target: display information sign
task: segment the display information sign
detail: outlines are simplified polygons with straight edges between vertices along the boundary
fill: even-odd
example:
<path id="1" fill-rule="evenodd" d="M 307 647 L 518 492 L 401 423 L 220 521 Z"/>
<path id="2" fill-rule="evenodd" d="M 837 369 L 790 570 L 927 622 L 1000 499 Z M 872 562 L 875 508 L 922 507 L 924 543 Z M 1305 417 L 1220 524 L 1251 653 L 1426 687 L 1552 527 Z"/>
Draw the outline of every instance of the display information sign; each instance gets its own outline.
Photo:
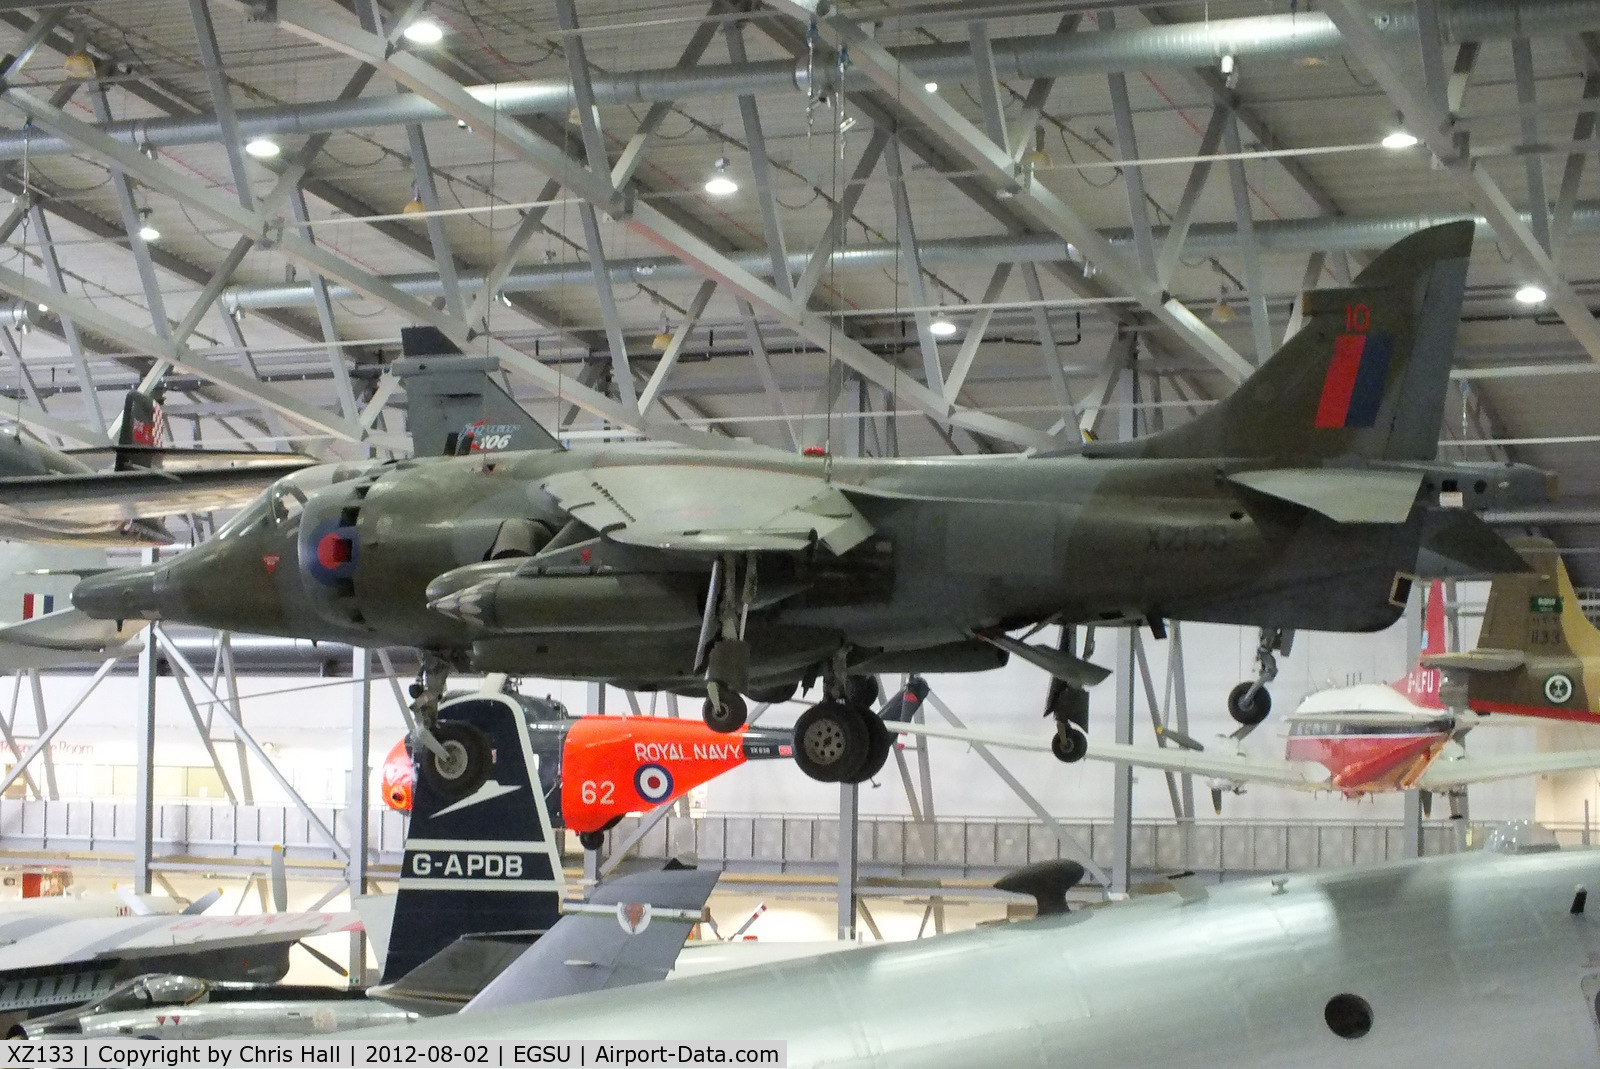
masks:
<path id="1" fill-rule="evenodd" d="M 326 1066 L 335 1067 L 441 1066 L 553 1066 L 580 1069 L 651 1069 L 655 1067 L 738 1066 L 787 1069 L 787 1044 L 781 1041 L 732 1045 L 671 1042 L 654 1043 L 562 1042 L 430 1042 L 425 1039 L 398 1041 L 350 1041 L 331 1039 L 298 1038 L 290 1040 L 206 1041 L 80 1040 L 48 1041 L 14 1041 L 6 1044 L 4 1066 L 103 1067 L 138 1069 L 178 1069 L 182 1067 Z"/>

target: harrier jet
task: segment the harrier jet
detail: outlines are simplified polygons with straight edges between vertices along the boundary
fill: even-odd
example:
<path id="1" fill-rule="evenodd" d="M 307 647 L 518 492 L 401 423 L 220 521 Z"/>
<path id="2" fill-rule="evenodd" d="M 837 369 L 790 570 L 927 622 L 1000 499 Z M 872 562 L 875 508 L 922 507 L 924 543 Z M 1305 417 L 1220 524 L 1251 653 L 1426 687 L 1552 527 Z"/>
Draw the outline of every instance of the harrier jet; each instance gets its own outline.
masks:
<path id="1" fill-rule="evenodd" d="M 1090 443 L 1054 454 L 899 460 L 693 450 L 632 443 L 565 448 L 521 414 L 457 426 L 450 455 L 318 466 L 284 478 L 206 543 L 166 563 L 88 578 L 75 589 L 74 605 L 101 620 L 161 619 L 240 631 L 422 650 L 425 667 L 414 689 L 420 752 L 465 797 L 480 786 L 491 756 L 481 733 L 437 716 L 450 669 L 583 679 L 703 696 L 706 724 L 727 733 L 746 722 L 746 697 L 771 703 L 821 679 L 826 695 L 796 722 L 796 760 L 827 779 L 858 781 L 874 749 L 870 707 L 878 673 L 982 671 L 1018 653 L 1064 683 L 1054 747 L 1065 760 L 1083 755 L 1083 690 L 1109 674 L 1072 651 L 1021 642 L 1007 632 L 1056 624 L 1206 621 L 1262 627 L 1262 678 L 1294 629 L 1373 631 L 1400 615 L 1423 549 L 1485 573 L 1522 568 L 1521 562 L 1470 510 L 1546 498 L 1546 473 L 1524 466 L 1434 459 L 1473 234 L 1466 221 L 1420 231 L 1378 256 L 1349 287 L 1305 294 L 1306 325 L 1230 396 L 1184 426 L 1135 440 Z M 1259 683 L 1245 686 L 1239 705 L 1260 699 Z"/>

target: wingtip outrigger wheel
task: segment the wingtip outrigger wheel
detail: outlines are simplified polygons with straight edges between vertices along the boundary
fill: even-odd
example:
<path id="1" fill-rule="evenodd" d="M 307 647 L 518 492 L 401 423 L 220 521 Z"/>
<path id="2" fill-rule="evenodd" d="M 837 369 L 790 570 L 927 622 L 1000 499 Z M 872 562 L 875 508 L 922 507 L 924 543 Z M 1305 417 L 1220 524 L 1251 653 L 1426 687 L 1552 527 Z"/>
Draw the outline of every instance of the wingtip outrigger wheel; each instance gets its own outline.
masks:
<path id="1" fill-rule="evenodd" d="M 1254 727 L 1266 719 L 1271 709 L 1271 698 L 1265 687 L 1277 677 L 1278 669 L 1275 653 L 1289 654 L 1293 639 L 1293 629 L 1262 627 L 1256 652 L 1257 680 L 1238 684 L 1229 692 L 1227 706 L 1230 716 L 1238 723 L 1247 727 Z"/>

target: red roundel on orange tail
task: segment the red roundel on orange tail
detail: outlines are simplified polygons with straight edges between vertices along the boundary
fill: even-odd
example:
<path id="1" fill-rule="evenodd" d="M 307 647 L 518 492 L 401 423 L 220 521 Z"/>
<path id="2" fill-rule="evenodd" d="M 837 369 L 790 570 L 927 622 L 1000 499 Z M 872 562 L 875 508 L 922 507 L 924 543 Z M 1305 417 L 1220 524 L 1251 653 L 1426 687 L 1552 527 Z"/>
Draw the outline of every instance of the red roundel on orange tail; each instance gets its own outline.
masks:
<path id="1" fill-rule="evenodd" d="M 601 717 L 586 717 L 573 723 L 565 741 L 562 768 L 562 812 L 566 827 L 577 832 L 599 831 L 615 818 L 655 808 L 745 762 L 742 730 L 726 734 L 715 733 L 698 721 L 636 717 Z"/>
<path id="2" fill-rule="evenodd" d="M 380 792 L 385 804 L 396 811 L 409 812 L 412 806 L 414 782 L 414 766 L 406 744 L 406 740 L 403 736 L 389 752 L 382 767 Z"/>

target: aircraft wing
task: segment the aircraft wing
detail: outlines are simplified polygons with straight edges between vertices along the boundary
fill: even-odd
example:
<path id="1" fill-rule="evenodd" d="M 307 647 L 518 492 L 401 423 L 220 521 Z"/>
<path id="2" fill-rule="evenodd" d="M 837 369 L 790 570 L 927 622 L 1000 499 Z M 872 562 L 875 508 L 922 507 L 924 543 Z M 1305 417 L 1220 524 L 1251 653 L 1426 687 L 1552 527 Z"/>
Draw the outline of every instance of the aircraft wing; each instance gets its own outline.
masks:
<path id="1" fill-rule="evenodd" d="M 309 937 L 359 929 L 360 919 L 355 913 L 271 913 L 239 916 L 202 916 L 168 915 L 79 919 L 40 927 L 0 948 L 0 976 L 19 970 L 172 954 L 192 954 L 243 946 L 288 943 Z"/>
<path id="2" fill-rule="evenodd" d="M 292 457 L 234 468 L 179 470 L 132 469 L 121 471 L 59 474 L 0 478 L 0 506 L 6 511 L 35 521 L 42 526 L 112 525 L 142 518 L 243 507 L 280 478 L 304 467 L 308 458 Z"/>
<path id="3" fill-rule="evenodd" d="M 1444 669 L 1464 669 L 1485 672 L 1506 672 L 1521 667 L 1525 660 L 1524 651 L 1480 648 L 1469 651 L 1426 655 L 1421 659 L 1424 667 Z"/>
<path id="4" fill-rule="evenodd" d="M 1326 768 L 1309 762 L 1266 761 L 1233 754 L 1110 743 L 1090 743 L 1086 756 L 1090 760 L 1119 763 L 1169 772 L 1183 773 L 1236 782 L 1251 782 L 1311 791 L 1328 789 Z M 1015 749 L 1050 752 L 1048 736 L 1025 736 L 933 725 L 885 722 L 891 731 Z"/>
<path id="5" fill-rule="evenodd" d="M 1600 767 L 1600 750 L 1592 750 L 1564 751 L 1509 755 L 1501 757 L 1479 758 L 1465 757 L 1454 760 L 1439 760 L 1430 765 L 1414 785 L 1421 790 L 1442 791 L 1473 784 L 1527 776 Z"/>
<path id="6" fill-rule="evenodd" d="M 78 664 L 131 655 L 138 651 L 137 637 L 147 624 L 145 620 L 129 620 L 119 626 L 117 622 L 92 619 L 74 609 L 67 609 L 0 627 L 0 675 L 28 669 L 42 669 Z"/>
<path id="7" fill-rule="evenodd" d="M 618 542 L 655 548 L 708 552 L 778 550 L 802 550 L 817 540 L 839 555 L 866 539 L 874 529 L 839 490 L 822 478 L 755 467 L 685 463 L 602 466 L 558 474 L 543 481 L 541 487 L 574 517 Z"/>

